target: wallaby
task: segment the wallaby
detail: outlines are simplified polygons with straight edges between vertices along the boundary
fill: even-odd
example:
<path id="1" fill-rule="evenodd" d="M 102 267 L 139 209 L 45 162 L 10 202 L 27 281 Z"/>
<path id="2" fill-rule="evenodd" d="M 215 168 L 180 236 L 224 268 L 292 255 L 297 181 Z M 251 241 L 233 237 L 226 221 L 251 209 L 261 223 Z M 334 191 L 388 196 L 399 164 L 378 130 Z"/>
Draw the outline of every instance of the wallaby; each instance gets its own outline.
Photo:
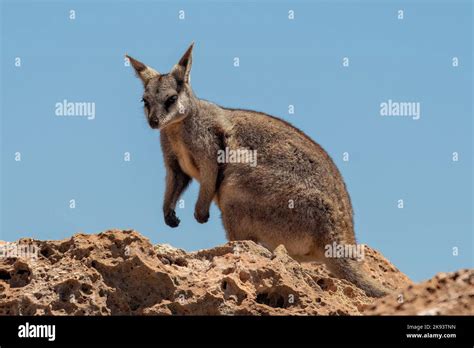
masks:
<path id="1" fill-rule="evenodd" d="M 166 169 L 166 188 L 163 207 L 164 219 L 168 226 L 177 227 L 180 221 L 175 212 L 177 201 L 193 178 L 201 184 L 194 215 L 199 224 L 208 222 L 210 206 L 213 200 L 222 212 L 222 220 L 229 240 L 252 240 L 272 250 L 283 243 L 289 254 L 298 261 L 313 261 L 324 262 L 332 273 L 348 280 L 360 287 L 370 296 L 377 297 L 384 296 L 388 292 L 362 272 L 360 263 L 351 257 L 326 257 L 325 252 L 326 245 L 356 245 L 351 202 L 342 177 L 329 155 L 316 143 L 301 131 L 281 119 L 256 111 L 226 108 L 198 98 L 194 95 L 190 83 L 193 43 L 169 73 L 163 74 L 126 55 L 144 85 L 143 103 L 149 126 L 160 131 L 160 138 Z"/>

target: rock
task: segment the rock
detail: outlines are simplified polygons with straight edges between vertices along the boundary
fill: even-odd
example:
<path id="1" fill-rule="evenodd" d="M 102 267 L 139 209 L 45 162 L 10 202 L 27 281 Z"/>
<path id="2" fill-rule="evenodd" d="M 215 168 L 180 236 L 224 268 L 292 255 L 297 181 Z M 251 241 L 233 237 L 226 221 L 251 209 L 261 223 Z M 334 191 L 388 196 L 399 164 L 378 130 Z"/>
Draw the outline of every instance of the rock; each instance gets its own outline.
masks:
<path id="1" fill-rule="evenodd" d="M 7 254 L 0 258 L 0 315 L 200 315 L 346 315 L 406 313 L 428 314 L 455 313 L 459 310 L 467 311 L 466 304 L 472 312 L 472 271 L 464 271 L 455 276 L 451 274 L 440 275 L 431 283 L 415 285 L 379 253 L 369 247 L 365 248 L 365 272 L 395 292 L 382 299 L 368 298 L 363 291 L 347 281 L 333 277 L 323 265 L 308 263 L 300 264 L 291 258 L 283 246 L 279 246 L 273 253 L 252 241 L 229 242 L 214 248 L 190 253 L 164 244 L 154 246 L 144 237 L 135 231 L 110 230 L 96 235 L 78 234 L 69 239 L 58 241 L 40 241 L 21 239 L 16 244 L 29 249 L 31 253 Z M 403 294 L 405 302 L 402 306 L 397 302 L 398 294 Z M 0 244 L 0 250 L 8 244 Z"/>
<path id="2" fill-rule="evenodd" d="M 470 315 L 474 314 L 474 270 L 465 269 L 452 273 L 440 273 L 431 279 L 416 285 L 408 287 L 398 292 L 396 292 L 376 301 L 365 314 L 372 315 L 381 315 L 385 314 L 398 315 Z"/>

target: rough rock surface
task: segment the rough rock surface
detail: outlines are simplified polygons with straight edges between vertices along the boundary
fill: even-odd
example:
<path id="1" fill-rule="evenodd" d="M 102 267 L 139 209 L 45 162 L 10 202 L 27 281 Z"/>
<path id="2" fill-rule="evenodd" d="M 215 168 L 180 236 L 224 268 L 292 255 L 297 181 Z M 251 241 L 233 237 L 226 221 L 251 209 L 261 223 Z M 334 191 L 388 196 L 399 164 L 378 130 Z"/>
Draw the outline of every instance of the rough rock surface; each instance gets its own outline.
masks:
<path id="1" fill-rule="evenodd" d="M 416 285 L 410 285 L 401 291 L 388 295 L 383 298 L 376 301 L 364 314 L 373 315 L 382 315 L 386 314 L 397 315 L 470 315 L 474 314 L 474 270 L 463 269 L 453 273 L 439 273 L 433 278 Z"/>
<path id="2" fill-rule="evenodd" d="M 22 239 L 15 243 L 39 256 L 35 259 L 19 252 L 17 256 L 3 252 L 0 256 L 0 315 L 189 315 L 350 315 L 373 314 L 473 314 L 473 271 L 464 271 L 453 274 L 442 274 L 427 282 L 415 285 L 379 253 L 369 247 L 365 248 L 365 270 L 376 280 L 395 291 L 382 299 L 368 298 L 363 291 L 347 281 L 333 277 L 322 264 L 300 264 L 289 257 L 283 245 L 272 252 L 250 241 L 230 242 L 214 248 L 190 253 L 165 245 L 153 245 L 136 231 L 111 230 L 97 235 L 77 234 L 70 239 L 58 241 L 40 241 Z M 2 243 L 0 250 L 5 250 L 6 243 Z M 400 293 L 404 302 L 400 304 Z"/>

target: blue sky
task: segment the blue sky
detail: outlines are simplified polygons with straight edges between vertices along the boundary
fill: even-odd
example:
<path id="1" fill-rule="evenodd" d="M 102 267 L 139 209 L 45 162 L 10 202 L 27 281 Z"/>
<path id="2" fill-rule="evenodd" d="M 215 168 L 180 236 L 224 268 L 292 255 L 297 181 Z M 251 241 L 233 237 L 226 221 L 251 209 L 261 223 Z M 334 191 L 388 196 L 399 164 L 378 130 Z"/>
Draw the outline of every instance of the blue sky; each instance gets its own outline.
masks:
<path id="1" fill-rule="evenodd" d="M 281 1 L 276 3 L 240 1 L 137 1 L 68 1 L 1 1 L 1 174 L 0 239 L 12 241 L 24 236 L 39 239 L 64 239 L 78 232 L 94 233 L 113 228 L 136 229 L 156 243 L 167 243 L 189 250 L 211 247 L 226 242 L 218 208 L 212 207 L 210 221 L 202 226 L 192 218 L 199 185 L 194 183 L 184 196 L 185 208 L 176 210 L 182 224 L 175 230 L 165 225 L 161 213 L 164 188 L 164 168 L 158 134 L 147 126 L 140 103 L 142 86 L 122 57 L 127 53 L 165 73 L 176 63 L 191 41 L 195 41 L 191 83 L 197 96 L 230 107 L 253 109 L 278 116 L 296 125 L 324 147 L 333 158 L 345 178 L 354 208 L 357 239 L 381 251 L 390 261 L 415 280 L 427 279 L 437 272 L 473 267 L 473 214 L 472 3 L 468 1 L 362 1 L 357 5 L 349 1 Z M 421 119 L 380 116 L 380 104 L 389 100 L 420 103 Z M 95 119 L 55 116 L 55 104 L 64 100 L 95 103 Z M 295 105 L 295 114 L 287 114 L 289 104 Z M 294 10 L 295 20 L 288 20 L 288 10 Z M 131 162 L 124 162 L 124 152 L 130 152 Z M 342 66 L 343 57 L 349 57 L 349 67 Z M 180 9 L 185 11 L 185 21 L 178 18 Z M 397 208 L 398 199 L 404 200 L 404 209 Z M 343 152 L 349 152 L 349 162 L 343 161 Z M 234 58 L 239 56 L 240 66 L 234 68 Z M 71 198 L 76 201 L 76 209 L 69 208 Z M 404 19 L 397 19 L 399 9 L 404 11 Z M 453 151 L 459 154 L 458 162 L 452 160 Z M 21 58 L 21 67 L 15 66 L 15 58 Z M 458 67 L 453 67 L 453 57 L 458 57 Z M 21 152 L 21 161 L 15 161 L 16 152 Z M 75 10 L 75 19 L 70 19 L 70 10 Z"/>

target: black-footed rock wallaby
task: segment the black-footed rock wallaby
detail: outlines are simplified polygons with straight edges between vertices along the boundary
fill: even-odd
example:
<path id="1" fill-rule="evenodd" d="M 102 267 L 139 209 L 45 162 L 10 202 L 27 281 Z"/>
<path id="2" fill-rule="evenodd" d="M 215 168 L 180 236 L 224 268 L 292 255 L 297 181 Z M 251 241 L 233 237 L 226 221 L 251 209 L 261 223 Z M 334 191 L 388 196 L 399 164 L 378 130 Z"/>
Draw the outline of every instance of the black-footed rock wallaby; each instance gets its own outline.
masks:
<path id="1" fill-rule="evenodd" d="M 172 227 L 177 227 L 180 221 L 175 212 L 177 201 L 193 178 L 201 184 L 194 215 L 198 223 L 208 222 L 210 205 L 214 201 L 222 213 L 222 220 L 229 240 L 252 240 L 272 250 L 282 243 L 291 256 L 298 261 L 313 261 L 324 262 L 332 273 L 357 285 L 370 296 L 381 297 L 389 291 L 363 273 L 360 262 L 351 255 L 333 253 L 327 254 L 328 246 L 356 246 L 351 202 L 342 177 L 331 158 L 320 146 L 301 131 L 281 119 L 257 111 L 226 108 L 198 98 L 194 95 L 190 83 L 193 43 L 169 73 L 163 74 L 128 56 L 127 57 L 144 86 L 143 103 L 149 126 L 160 131 L 162 148 L 166 169 L 166 189 L 163 208 L 165 222 Z"/>

